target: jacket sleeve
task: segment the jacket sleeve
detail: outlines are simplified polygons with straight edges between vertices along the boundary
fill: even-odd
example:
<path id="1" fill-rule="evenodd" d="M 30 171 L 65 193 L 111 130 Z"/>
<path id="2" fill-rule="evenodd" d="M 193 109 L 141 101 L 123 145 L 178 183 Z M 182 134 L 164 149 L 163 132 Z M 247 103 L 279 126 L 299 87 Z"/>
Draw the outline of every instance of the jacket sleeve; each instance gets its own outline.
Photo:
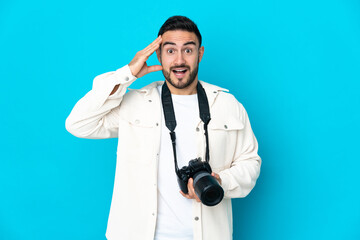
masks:
<path id="1" fill-rule="evenodd" d="M 136 80 L 136 76 L 133 76 L 128 65 L 127 65 L 117 70 L 96 76 L 93 82 L 92 90 L 77 102 L 66 120 L 65 125 L 67 131 L 77 137 L 84 138 L 98 139 L 105 138 L 112 138 L 117 137 L 118 127 L 118 120 L 120 104 L 126 91 L 130 84 Z M 120 83 L 118 90 L 113 94 L 109 96 L 114 87 Z"/>
<path id="2" fill-rule="evenodd" d="M 247 113 L 242 104 L 238 103 L 238 110 L 239 116 L 242 120 L 244 124 L 244 128 L 238 132 L 237 140 L 237 144 L 235 152 L 233 161 L 231 164 L 230 168 L 224 170 L 218 173 L 221 179 L 221 184 L 224 190 L 224 198 L 235 198 L 244 197 L 248 195 L 254 187 L 257 179 L 260 173 L 261 159 L 258 154 L 258 144 L 251 127 L 249 119 Z"/>

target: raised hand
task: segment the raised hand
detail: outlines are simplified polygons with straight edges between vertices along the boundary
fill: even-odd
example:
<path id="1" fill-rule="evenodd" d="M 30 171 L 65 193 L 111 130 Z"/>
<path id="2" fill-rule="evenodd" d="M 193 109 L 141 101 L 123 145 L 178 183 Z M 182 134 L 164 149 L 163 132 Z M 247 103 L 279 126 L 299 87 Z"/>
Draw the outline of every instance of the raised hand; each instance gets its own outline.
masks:
<path id="1" fill-rule="evenodd" d="M 151 72 L 159 71 L 162 70 L 162 66 L 158 65 L 148 66 L 146 62 L 151 55 L 159 48 L 162 40 L 161 36 L 160 36 L 156 39 L 149 45 L 144 49 L 136 53 L 135 57 L 132 60 L 128 65 L 132 73 L 135 77 L 139 78 Z"/>

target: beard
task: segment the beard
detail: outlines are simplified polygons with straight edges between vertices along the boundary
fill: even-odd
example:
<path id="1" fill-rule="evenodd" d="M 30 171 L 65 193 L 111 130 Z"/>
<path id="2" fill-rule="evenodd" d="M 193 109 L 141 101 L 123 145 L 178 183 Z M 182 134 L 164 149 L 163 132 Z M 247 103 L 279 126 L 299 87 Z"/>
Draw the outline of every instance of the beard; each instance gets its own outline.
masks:
<path id="1" fill-rule="evenodd" d="M 191 85 L 195 80 L 197 76 L 198 72 L 199 63 L 197 63 L 197 64 L 193 71 L 190 71 L 190 66 L 186 65 L 182 64 L 184 65 L 175 66 L 170 68 L 170 71 L 166 71 L 164 68 L 162 71 L 164 76 L 168 83 L 169 83 L 174 87 L 178 89 L 184 89 Z M 184 77 L 181 81 L 177 80 L 178 81 L 177 85 L 176 83 L 171 77 L 170 75 L 174 68 L 181 68 L 179 67 L 187 68 L 187 69 L 189 72 L 189 76 L 187 80 Z M 175 75 L 174 77 L 176 78 Z"/>

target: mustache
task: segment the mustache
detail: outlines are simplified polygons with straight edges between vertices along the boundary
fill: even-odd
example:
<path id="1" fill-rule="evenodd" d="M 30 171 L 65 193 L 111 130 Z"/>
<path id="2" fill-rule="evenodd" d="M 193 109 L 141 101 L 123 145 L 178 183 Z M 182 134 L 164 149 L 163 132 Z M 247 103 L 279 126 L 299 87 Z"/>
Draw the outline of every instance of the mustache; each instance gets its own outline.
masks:
<path id="1" fill-rule="evenodd" d="M 187 68 L 189 71 L 190 67 L 190 66 L 182 64 L 183 65 L 174 66 L 170 68 L 171 71 L 176 68 Z"/>

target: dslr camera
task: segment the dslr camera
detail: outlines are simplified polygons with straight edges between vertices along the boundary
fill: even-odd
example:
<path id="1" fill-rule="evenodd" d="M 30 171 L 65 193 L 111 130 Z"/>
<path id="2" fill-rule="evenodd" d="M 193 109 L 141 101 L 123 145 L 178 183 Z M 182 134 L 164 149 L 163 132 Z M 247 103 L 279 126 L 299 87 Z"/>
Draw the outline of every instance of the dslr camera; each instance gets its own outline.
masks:
<path id="1" fill-rule="evenodd" d="M 212 171 L 209 163 L 205 161 L 201 161 L 201 158 L 195 158 L 197 159 L 190 160 L 188 166 L 185 166 L 178 170 L 177 173 L 178 178 L 177 178 L 179 186 L 182 192 L 186 194 L 188 193 L 188 188 L 187 186 L 189 178 L 193 178 L 193 183 L 196 195 L 198 196 L 202 203 L 208 206 L 212 206 L 216 205 L 222 201 L 224 194 L 224 192 L 222 188 L 219 184 L 217 180 L 211 175 Z"/>

